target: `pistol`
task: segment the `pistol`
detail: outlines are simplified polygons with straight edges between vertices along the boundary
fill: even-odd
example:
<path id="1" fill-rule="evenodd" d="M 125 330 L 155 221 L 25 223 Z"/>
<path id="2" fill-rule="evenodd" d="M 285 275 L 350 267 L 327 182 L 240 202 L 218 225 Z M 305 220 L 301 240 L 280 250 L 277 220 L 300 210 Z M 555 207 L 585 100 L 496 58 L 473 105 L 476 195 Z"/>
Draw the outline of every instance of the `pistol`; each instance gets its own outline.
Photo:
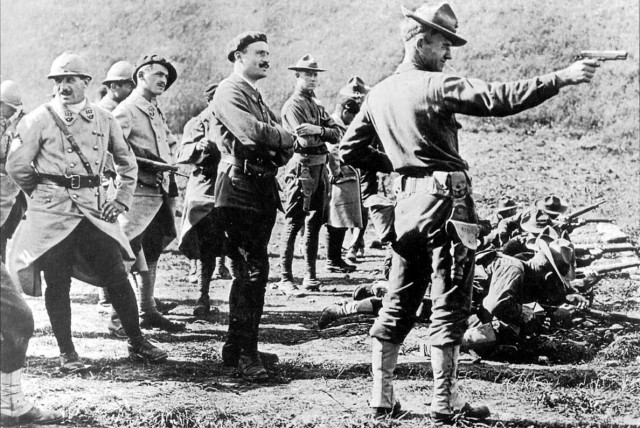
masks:
<path id="1" fill-rule="evenodd" d="M 576 57 L 577 60 L 586 59 L 594 59 L 600 61 L 611 61 L 626 60 L 628 55 L 627 51 L 609 50 L 604 51 L 590 50 L 582 50 Z"/>

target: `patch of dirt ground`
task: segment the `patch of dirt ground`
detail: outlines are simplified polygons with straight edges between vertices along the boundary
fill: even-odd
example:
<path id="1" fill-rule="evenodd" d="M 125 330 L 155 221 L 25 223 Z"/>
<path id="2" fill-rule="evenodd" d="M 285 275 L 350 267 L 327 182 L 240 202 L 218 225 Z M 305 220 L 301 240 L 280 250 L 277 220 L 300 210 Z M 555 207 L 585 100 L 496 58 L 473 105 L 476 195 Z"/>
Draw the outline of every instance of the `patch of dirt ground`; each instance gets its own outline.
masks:
<path id="1" fill-rule="evenodd" d="M 73 284 L 73 330 L 78 353 L 91 367 L 86 373 L 64 376 L 58 372 L 58 353 L 42 299 L 28 299 L 36 319 L 36 335 L 31 339 L 24 383 L 27 394 L 40 405 L 66 412 L 65 426 L 108 427 L 427 427 L 432 378 L 429 363 L 419 350 L 426 337 L 426 326 L 419 324 L 406 341 L 396 374 L 396 388 L 408 415 L 398 421 L 374 422 L 367 417 L 367 400 L 370 388 L 370 343 L 367 333 L 372 320 L 366 318 L 320 331 L 315 325 L 323 307 L 349 297 L 356 286 L 379 278 L 384 251 L 369 249 L 354 275 L 324 274 L 324 247 L 320 247 L 319 273 L 332 292 L 313 293 L 301 298 L 284 297 L 270 287 L 278 279 L 280 217 L 270 244 L 271 273 L 261 332 L 261 349 L 278 354 L 281 361 L 268 368 L 272 380 L 262 384 L 247 383 L 221 364 L 220 352 L 226 332 L 229 281 L 213 281 L 211 295 L 220 312 L 203 321 L 190 315 L 199 289 L 187 281 L 188 260 L 171 248 L 161 259 L 156 297 L 180 304 L 169 318 L 187 323 L 187 331 L 175 335 L 152 330 L 147 333 L 170 353 L 169 362 L 154 367 L 128 361 L 125 342 L 107 335 L 107 316 L 96 311 L 97 289 L 81 284 Z M 461 389 L 474 402 L 487 404 L 493 412 L 490 420 L 475 426 L 512 427 L 623 426 L 640 425 L 640 326 L 584 319 L 583 324 L 501 349 L 483 359 L 466 355 L 460 367 Z M 551 192 L 568 199 L 574 208 L 602 199 L 608 200 L 593 216 L 612 218 L 636 243 L 640 233 L 638 183 L 638 153 L 619 153 L 601 145 L 595 136 L 578 140 L 557 138 L 549 131 L 532 136 L 515 133 L 464 134 L 461 151 L 471 166 L 479 212 L 486 215 L 504 191 L 524 206 Z M 600 283 L 593 302 L 596 308 L 636 313 L 640 310 L 640 286 L 636 272 L 612 275 Z M 583 241 L 596 240 L 595 228 L 586 228 L 579 235 Z M 299 282 L 302 277 L 302 257 L 297 250 L 294 265 Z"/>

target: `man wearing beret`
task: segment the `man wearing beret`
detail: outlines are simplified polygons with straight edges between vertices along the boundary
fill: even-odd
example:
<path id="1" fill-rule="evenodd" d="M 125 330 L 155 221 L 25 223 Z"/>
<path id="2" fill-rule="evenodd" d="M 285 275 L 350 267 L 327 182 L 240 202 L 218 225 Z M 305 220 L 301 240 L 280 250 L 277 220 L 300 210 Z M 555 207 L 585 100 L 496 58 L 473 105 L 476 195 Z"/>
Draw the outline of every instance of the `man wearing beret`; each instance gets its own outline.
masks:
<path id="1" fill-rule="evenodd" d="M 275 116 L 265 104 L 255 83 L 267 76 L 269 68 L 269 48 L 265 33 L 251 31 L 239 35 L 230 42 L 227 57 L 233 64 L 233 73 L 220 83 L 212 101 L 213 117 L 210 141 L 217 143 L 221 153 L 221 158 L 216 179 L 214 198 L 218 220 L 228 239 L 229 256 L 234 264 L 234 277 L 229 296 L 229 327 L 227 339 L 222 351 L 224 365 L 237 367 L 244 378 L 253 381 L 265 380 L 268 376 L 262 361 L 264 354 L 258 352 L 258 332 L 264 304 L 264 299 L 269 272 L 268 245 L 280 200 L 276 178 L 278 167 L 284 165 L 290 157 L 294 139 L 276 120 Z"/>
<path id="2" fill-rule="evenodd" d="M 220 152 L 215 142 L 209 140 L 212 117 L 212 99 L 219 84 L 212 83 L 207 85 L 204 93 L 208 103 L 207 107 L 199 115 L 188 122 L 185 126 L 178 157 L 178 163 L 195 165 L 185 188 L 184 206 L 180 231 L 179 249 L 191 260 L 197 260 L 197 275 L 200 288 L 200 296 L 197 300 L 193 312 L 197 316 L 208 316 L 210 311 L 209 288 L 215 266 L 219 274 L 226 272 L 229 280 L 230 275 L 224 263 L 223 245 L 224 235 L 216 225 L 214 214 L 215 202 L 214 195 L 217 170 L 220 159 Z"/>
<path id="3" fill-rule="evenodd" d="M 158 261 L 163 250 L 177 235 L 174 222 L 175 205 L 174 198 L 170 191 L 172 176 L 159 170 L 155 167 L 139 161 L 139 170 L 132 208 L 119 219 L 136 255 L 136 262 L 131 270 L 133 279 L 138 289 L 139 307 L 142 328 L 158 328 L 169 331 L 180 331 L 184 329 L 184 324 L 174 323 L 164 317 L 157 306 L 154 294 Z M 133 92 L 117 106 L 113 113 L 122 128 L 124 137 L 138 158 L 144 158 L 161 163 L 174 163 L 174 148 L 175 144 L 157 100 L 176 80 L 177 73 L 173 65 L 163 57 L 151 54 L 143 56 L 135 65 L 132 78 L 136 86 Z"/>
<path id="4" fill-rule="evenodd" d="M 46 283 L 45 304 L 60 351 L 61 370 L 72 371 L 84 368 L 73 344 L 71 332 L 71 305 L 69 295 L 72 276 L 88 283 L 108 288 L 112 303 L 120 318 L 129 341 L 130 357 L 147 359 L 153 362 L 164 361 L 168 355 L 144 338 L 140 330 L 135 294 L 128 280 L 122 254 L 132 260 L 133 252 L 116 218 L 131 208 L 137 168 L 134 156 L 122 137 L 122 131 L 111 113 L 92 104 L 85 98 L 85 90 L 91 79 L 83 59 L 77 54 L 65 52 L 53 61 L 48 77 L 54 81 L 55 98 L 24 117 L 18 127 L 7 162 L 7 172 L 30 198 L 26 219 L 18 226 L 9 258 L 9 269 L 28 295 L 41 295 L 40 270 L 44 273 Z M 114 197 L 107 197 L 100 183 L 108 152 L 112 153 L 119 176 Z"/>
<path id="5" fill-rule="evenodd" d="M 405 50 L 404 60 L 394 74 L 372 89 L 341 143 L 341 155 L 345 163 L 399 173 L 395 214 L 396 239 L 390 281 L 390 289 L 384 300 L 382 309 L 371 330 L 372 341 L 373 391 L 370 405 L 377 415 L 394 414 L 400 408 L 393 389 L 392 380 L 400 347 L 413 325 L 412 316 L 431 282 L 432 315 L 429 329 L 434 381 L 431 414 L 434 424 L 451 425 L 457 413 L 462 412 L 468 417 L 483 418 L 490 413 L 486 407 L 460 406 L 465 403 L 457 394 L 457 363 L 460 345 L 470 308 L 477 228 L 467 163 L 458 154 L 458 124 L 455 113 L 479 116 L 505 116 L 531 108 L 558 94 L 561 87 L 591 81 L 598 63 L 594 61 L 580 61 L 561 71 L 511 83 L 490 83 L 441 72 L 451 57 L 451 47 L 462 46 L 467 42 L 456 33 L 457 19 L 447 3 L 425 5 L 414 12 L 403 7 L 404 20 L 401 27 Z M 384 154 L 369 147 L 377 137 L 383 143 Z"/>
<path id="6" fill-rule="evenodd" d="M 317 100 L 314 92 L 318 82 L 318 73 L 324 72 L 311 55 L 307 54 L 298 60 L 296 64 L 287 68 L 295 72 L 296 82 L 294 93 L 284 104 L 281 114 L 284 128 L 298 137 L 294 147 L 294 155 L 286 166 L 285 185 L 285 224 L 281 240 L 281 281 L 279 285 L 280 290 L 286 294 L 294 293 L 297 287 L 293 282 L 292 264 L 295 241 L 300 230 L 304 227 L 306 272 L 302 284 L 303 289 L 310 291 L 318 291 L 320 286 L 316 273 L 316 262 L 318 249 L 319 231 L 326 218 L 329 187 L 326 167 L 328 151 L 325 142 L 337 144 L 344 133 Z M 342 272 L 351 272 L 355 269 L 350 265 L 344 264 L 336 267 Z"/>

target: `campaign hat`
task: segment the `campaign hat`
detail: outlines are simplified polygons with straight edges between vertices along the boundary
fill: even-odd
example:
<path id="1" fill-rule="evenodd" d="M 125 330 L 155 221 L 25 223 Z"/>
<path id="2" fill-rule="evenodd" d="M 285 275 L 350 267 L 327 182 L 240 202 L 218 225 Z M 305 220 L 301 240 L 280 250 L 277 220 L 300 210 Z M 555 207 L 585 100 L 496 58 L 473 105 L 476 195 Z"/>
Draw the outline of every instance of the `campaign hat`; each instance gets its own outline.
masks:
<path id="1" fill-rule="evenodd" d="M 436 30 L 445 36 L 452 44 L 455 47 L 462 46 L 468 42 L 456 34 L 458 25 L 458 21 L 454 13 L 449 4 L 444 3 L 427 3 L 416 10 L 412 11 L 404 6 L 401 6 L 402 13 L 406 17 L 414 20 L 423 25 Z"/>
<path id="2" fill-rule="evenodd" d="M 323 72 L 327 70 L 319 68 L 317 61 L 310 54 L 306 54 L 297 61 L 295 65 L 287 67 L 290 70 L 296 71 L 313 72 Z"/>

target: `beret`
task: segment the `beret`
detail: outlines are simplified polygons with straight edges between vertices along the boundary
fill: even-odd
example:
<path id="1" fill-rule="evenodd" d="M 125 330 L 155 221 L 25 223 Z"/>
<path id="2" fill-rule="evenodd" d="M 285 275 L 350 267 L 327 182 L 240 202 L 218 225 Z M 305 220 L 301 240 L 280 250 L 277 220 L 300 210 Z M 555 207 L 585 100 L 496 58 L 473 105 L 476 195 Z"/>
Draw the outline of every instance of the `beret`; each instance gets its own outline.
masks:
<path id="1" fill-rule="evenodd" d="M 241 51 L 251 44 L 258 42 L 267 42 L 267 38 L 266 34 L 256 31 L 249 31 L 240 34 L 233 38 L 229 43 L 227 51 L 228 53 L 227 57 L 230 62 L 234 62 L 234 52 Z"/>

